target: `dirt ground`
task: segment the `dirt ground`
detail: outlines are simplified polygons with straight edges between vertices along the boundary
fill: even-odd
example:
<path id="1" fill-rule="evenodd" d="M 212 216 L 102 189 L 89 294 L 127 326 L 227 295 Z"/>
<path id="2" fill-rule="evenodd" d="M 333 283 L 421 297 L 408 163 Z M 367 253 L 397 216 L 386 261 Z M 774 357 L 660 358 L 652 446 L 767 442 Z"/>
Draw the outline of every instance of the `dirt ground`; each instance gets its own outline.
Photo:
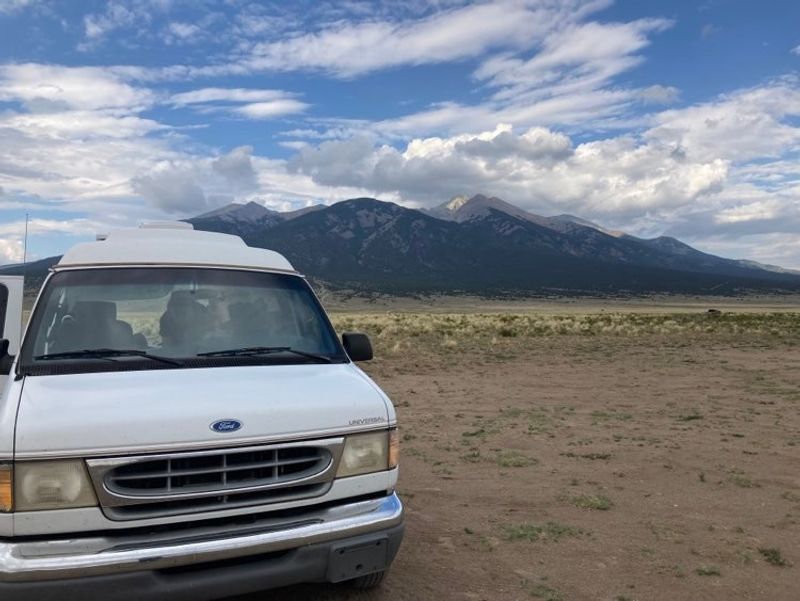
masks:
<path id="1" fill-rule="evenodd" d="M 406 540 L 383 587 L 371 592 L 355 592 L 343 586 L 294 587 L 238 599 L 282 601 L 518 600 L 798 600 L 800 590 L 800 345 L 786 337 L 648 333 L 636 336 L 549 336 L 503 340 L 492 348 L 455 343 L 435 348 L 398 346 L 364 367 L 396 402 L 402 431 L 402 458 L 399 491 L 407 506 Z"/>

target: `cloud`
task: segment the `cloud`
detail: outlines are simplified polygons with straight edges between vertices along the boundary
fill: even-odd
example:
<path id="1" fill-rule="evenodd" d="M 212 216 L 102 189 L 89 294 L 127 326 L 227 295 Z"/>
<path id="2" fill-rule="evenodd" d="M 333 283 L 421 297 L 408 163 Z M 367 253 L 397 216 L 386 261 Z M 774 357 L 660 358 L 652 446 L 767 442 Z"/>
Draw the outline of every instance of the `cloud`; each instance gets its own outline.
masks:
<path id="1" fill-rule="evenodd" d="M 649 44 L 648 34 L 661 31 L 671 26 L 672 22 L 664 19 L 642 19 L 628 23 L 602 23 L 592 22 L 569 25 L 547 35 L 541 48 L 530 58 L 525 60 L 512 56 L 501 56 L 485 61 L 474 75 L 479 79 L 501 89 L 496 96 L 500 98 L 508 98 L 528 90 L 549 90 L 556 89 L 595 88 L 642 61 L 634 55 Z"/>
<path id="2" fill-rule="evenodd" d="M 141 13 L 131 9 L 119 2 L 110 2 L 103 13 L 84 16 L 84 27 L 85 35 L 88 39 L 93 40 L 104 36 L 115 29 L 131 25 L 140 19 L 149 20 L 149 16 L 145 13 Z"/>
<path id="3" fill-rule="evenodd" d="M 515 133 L 506 125 L 481 134 L 412 140 L 402 152 L 386 145 L 376 147 L 367 136 L 344 141 L 331 141 L 302 149 L 289 165 L 290 169 L 311 176 L 318 184 L 358 186 L 380 193 L 390 192 L 425 205 L 436 204 L 461 191 L 485 190 L 533 211 L 576 212 L 583 215 L 610 215 L 620 219 L 649 211 L 669 211 L 691 204 L 700 197 L 718 189 L 727 177 L 727 165 L 724 160 L 690 163 L 674 153 L 674 148 L 656 143 L 645 143 L 628 136 L 573 145 L 566 135 L 543 128 L 532 128 L 520 134 Z"/>
<path id="4" fill-rule="evenodd" d="M 40 3 L 41 0 L 0 0 L 0 15 L 5 14 L 9 14 L 17 12 L 27 8 L 35 6 Z"/>
<path id="5" fill-rule="evenodd" d="M 300 113 L 306 110 L 309 105 L 303 102 L 293 99 L 282 99 L 266 102 L 261 102 L 244 105 L 235 109 L 236 113 L 252 119 L 269 119 L 284 115 Z"/>
<path id="6" fill-rule="evenodd" d="M 282 90 L 261 89 L 225 88 L 205 88 L 173 95 L 170 102 L 176 106 L 194 106 L 204 111 L 215 110 L 224 110 L 249 119 L 270 119 L 285 115 L 300 113 L 309 108 L 308 104 L 296 99 L 296 95 Z"/>
<path id="7" fill-rule="evenodd" d="M 265 102 L 290 97 L 289 93 L 282 90 L 266 89 L 222 88 L 203 88 L 173 95 L 169 100 L 174 104 L 180 106 L 194 104 L 202 104 L 216 102 L 245 103 L 250 102 Z"/>
<path id="8" fill-rule="evenodd" d="M 200 175 L 196 166 L 190 162 L 179 161 L 161 162 L 150 170 L 147 174 L 134 177 L 131 181 L 133 191 L 158 208 L 168 213 L 181 213 L 185 214 L 198 213 L 208 208 L 208 199 L 203 189 L 198 182 Z"/>
<path id="9" fill-rule="evenodd" d="M 117 109 L 149 106 L 154 100 L 154 95 L 147 89 L 132 86 L 107 69 L 96 67 L 70 67 L 30 63 L 10 64 L 0 66 L 0 100 L 22 102 L 27 106 L 36 110 L 93 109 Z"/>
<path id="10" fill-rule="evenodd" d="M 709 23 L 704 25 L 701 29 L 700 36 L 704 39 L 708 39 L 712 37 L 721 30 L 720 28 L 714 25 Z"/>
<path id="11" fill-rule="evenodd" d="M 185 215 L 195 215 L 209 208 L 234 201 L 249 199 L 251 194 L 260 192 L 259 176 L 254 167 L 251 146 L 240 146 L 218 157 L 186 156 L 170 160 L 161 161 L 131 178 L 131 185 L 134 192 L 144 198 L 151 206 L 167 213 Z"/>
<path id="12" fill-rule="evenodd" d="M 343 77 L 350 77 L 376 70 L 405 65 L 433 64 L 475 57 L 493 48 L 528 48 L 534 45 L 556 24 L 578 19 L 607 5 L 606 1 L 567 0 L 559 3 L 529 3 L 510 1 L 473 4 L 436 12 L 424 18 L 401 21 L 368 19 L 360 22 L 341 20 L 312 33 L 304 33 L 280 40 L 254 44 L 248 50 L 240 66 L 249 70 L 319 70 Z"/>
<path id="13" fill-rule="evenodd" d="M 167 31 L 168 35 L 167 40 L 171 42 L 180 41 L 189 41 L 200 37 L 203 33 L 203 29 L 197 25 L 192 23 L 172 22 L 167 27 Z"/>
<path id="14" fill-rule="evenodd" d="M 23 245 L 21 240 L 16 239 L 0 239 L 0 264 L 7 263 L 14 263 L 21 262 L 23 258 Z"/>
<path id="15" fill-rule="evenodd" d="M 105 5 L 104 11 L 85 15 L 83 19 L 84 39 L 78 46 L 78 50 L 87 51 L 102 43 L 109 34 L 119 29 L 137 28 L 139 35 L 146 35 L 148 25 L 152 22 L 154 14 L 160 12 L 166 12 L 171 8 L 172 0 L 138 0 L 134 2 L 127 2 L 119 0 L 112 0 Z"/>
<path id="16" fill-rule="evenodd" d="M 0 116 L 0 125 L 10 128 L 31 138 L 45 139 L 57 136 L 63 139 L 79 139 L 116 138 L 123 139 L 141 136 L 166 128 L 158 122 L 133 115 L 117 115 L 94 111 L 61 111 L 45 113 L 22 113 Z"/>
<path id="17" fill-rule="evenodd" d="M 643 103 L 666 103 L 674 101 L 679 93 L 675 88 L 661 85 L 640 89 L 614 85 L 619 75 L 639 65 L 643 60 L 639 53 L 650 44 L 649 36 L 672 26 L 672 21 L 661 19 L 643 19 L 627 23 L 573 23 L 574 16 L 561 15 L 563 21 L 542 32 L 538 46 L 532 51 L 498 53 L 483 60 L 474 72 L 474 78 L 491 93 L 483 101 L 470 105 L 453 102 L 444 102 L 414 113 L 376 122 L 368 126 L 371 132 L 380 136 L 405 138 L 422 135 L 463 133 L 466 128 L 474 132 L 492 129 L 499 123 L 509 123 L 516 127 L 547 126 L 568 126 L 575 130 L 590 128 L 594 130 L 603 125 L 614 127 L 613 119 L 622 117 L 623 127 L 637 105 Z"/>
<path id="18" fill-rule="evenodd" d="M 18 103 L 19 107 L 0 112 L 0 185 L 16 193 L 77 205 L 101 197 L 108 200 L 129 198 L 132 193 L 129 181 L 133 175 L 158 161 L 174 158 L 177 154 L 170 146 L 170 141 L 154 134 L 168 134 L 170 128 L 152 119 L 140 117 L 140 113 L 157 102 L 157 95 L 149 89 L 133 85 L 111 70 L 92 67 L 71 67 L 28 63 L 0 65 L 0 100 Z"/>
<path id="19" fill-rule="evenodd" d="M 659 85 L 653 85 L 639 90 L 638 97 L 644 102 L 648 104 L 670 104 L 678 100 L 681 92 L 675 87 Z"/>
<path id="20" fill-rule="evenodd" d="M 229 154 L 221 156 L 212 162 L 212 169 L 228 181 L 237 190 L 246 189 L 244 190 L 257 188 L 257 177 L 252 164 L 252 160 L 253 146 L 242 146 L 233 149 Z"/>
<path id="21" fill-rule="evenodd" d="M 790 52 L 796 55 L 800 56 L 800 45 L 794 47 Z"/>
<path id="22" fill-rule="evenodd" d="M 654 124 L 645 136 L 680 147 L 694 160 L 706 160 L 716 157 L 724 157 L 730 160 L 745 161 L 760 158 L 776 157 L 800 143 L 800 130 L 790 119 L 800 115 L 800 81 L 795 77 L 785 77 L 761 86 L 726 94 L 715 100 L 681 109 L 675 109 L 662 112 L 653 117 Z"/>

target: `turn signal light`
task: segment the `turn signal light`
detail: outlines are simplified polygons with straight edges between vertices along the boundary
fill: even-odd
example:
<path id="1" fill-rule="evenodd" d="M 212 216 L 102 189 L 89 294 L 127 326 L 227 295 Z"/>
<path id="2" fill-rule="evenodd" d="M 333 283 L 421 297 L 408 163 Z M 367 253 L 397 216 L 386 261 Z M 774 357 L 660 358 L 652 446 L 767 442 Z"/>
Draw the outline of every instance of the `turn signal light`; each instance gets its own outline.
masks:
<path id="1" fill-rule="evenodd" d="M 0 512 L 11 512 L 13 508 L 13 494 L 12 485 L 13 479 L 11 466 L 6 464 L 0 464 Z"/>
<path id="2" fill-rule="evenodd" d="M 397 467 L 399 462 L 400 444 L 399 432 L 396 428 L 389 431 L 389 443 L 388 466 L 389 469 L 393 469 Z"/>

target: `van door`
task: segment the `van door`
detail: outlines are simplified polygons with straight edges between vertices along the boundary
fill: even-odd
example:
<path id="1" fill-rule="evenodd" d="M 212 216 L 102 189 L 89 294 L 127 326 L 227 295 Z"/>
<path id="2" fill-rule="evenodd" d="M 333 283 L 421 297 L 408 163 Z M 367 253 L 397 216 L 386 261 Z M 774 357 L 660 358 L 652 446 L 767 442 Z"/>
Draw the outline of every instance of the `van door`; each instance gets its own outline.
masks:
<path id="1" fill-rule="evenodd" d="M 8 354 L 16 356 L 19 352 L 22 330 L 23 281 L 23 276 L 0 276 L 0 339 L 8 340 Z M 0 370 L 0 397 L 5 386 L 7 375 L 2 373 L 6 370 Z M 6 362 L 0 358 L 0 363 Z"/>

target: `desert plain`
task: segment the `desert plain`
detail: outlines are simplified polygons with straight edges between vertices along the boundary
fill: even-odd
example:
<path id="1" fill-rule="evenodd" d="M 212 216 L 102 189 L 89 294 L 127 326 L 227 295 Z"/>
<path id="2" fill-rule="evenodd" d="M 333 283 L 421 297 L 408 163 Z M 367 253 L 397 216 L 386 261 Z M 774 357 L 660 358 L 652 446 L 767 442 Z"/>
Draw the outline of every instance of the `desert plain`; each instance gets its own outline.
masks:
<path id="1" fill-rule="evenodd" d="M 399 491 L 407 510 L 406 539 L 382 588 L 358 592 L 346 586 L 307 585 L 236 598 L 240 601 L 364 601 L 599 600 L 606 601 L 795 600 L 800 598 L 800 300 L 789 298 L 730 300 L 495 302 L 443 301 L 328 303 L 337 331 L 366 331 L 372 338 L 377 358 L 362 366 L 392 398 L 398 411 L 402 444 Z"/>

